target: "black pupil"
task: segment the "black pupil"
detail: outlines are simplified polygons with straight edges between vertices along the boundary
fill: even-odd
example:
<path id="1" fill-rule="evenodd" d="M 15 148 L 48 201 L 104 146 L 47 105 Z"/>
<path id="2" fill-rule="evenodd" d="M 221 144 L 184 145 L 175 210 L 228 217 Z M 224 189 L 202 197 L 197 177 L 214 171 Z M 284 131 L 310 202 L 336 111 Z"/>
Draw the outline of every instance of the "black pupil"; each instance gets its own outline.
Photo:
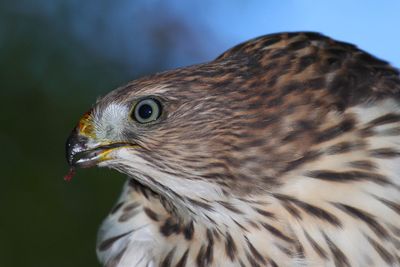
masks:
<path id="1" fill-rule="evenodd" d="M 143 119 L 147 119 L 151 117 L 153 113 L 153 108 L 148 104 L 143 104 L 143 105 L 139 107 L 138 113 L 141 118 Z"/>

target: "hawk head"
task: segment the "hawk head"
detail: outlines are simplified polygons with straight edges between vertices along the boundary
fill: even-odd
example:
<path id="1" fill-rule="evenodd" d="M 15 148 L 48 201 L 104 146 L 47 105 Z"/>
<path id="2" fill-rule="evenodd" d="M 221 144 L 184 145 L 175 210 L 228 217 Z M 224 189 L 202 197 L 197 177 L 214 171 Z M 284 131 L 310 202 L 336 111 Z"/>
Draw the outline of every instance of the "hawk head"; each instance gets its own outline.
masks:
<path id="1" fill-rule="evenodd" d="M 399 72 L 383 61 L 379 60 L 349 44 L 335 41 L 317 33 L 283 33 L 260 37 L 239 45 L 229 50 L 213 61 L 206 63 L 160 73 L 139 79 L 113 91 L 98 101 L 91 110 L 83 116 L 67 141 L 67 158 L 70 165 L 78 167 L 103 166 L 116 169 L 132 177 L 145 186 L 175 202 L 183 198 L 215 200 L 223 196 L 240 197 L 275 192 L 283 185 L 295 183 L 298 176 L 308 174 L 315 177 L 323 177 L 321 173 L 313 172 L 328 155 L 347 151 L 347 161 L 367 161 L 362 157 L 356 156 L 356 148 L 364 145 L 363 138 L 368 135 L 366 129 L 364 135 L 354 135 L 360 128 L 360 122 L 353 108 L 362 105 L 367 106 L 387 98 L 398 97 L 400 90 Z M 326 165 L 334 168 L 342 166 L 343 159 L 331 157 Z"/>

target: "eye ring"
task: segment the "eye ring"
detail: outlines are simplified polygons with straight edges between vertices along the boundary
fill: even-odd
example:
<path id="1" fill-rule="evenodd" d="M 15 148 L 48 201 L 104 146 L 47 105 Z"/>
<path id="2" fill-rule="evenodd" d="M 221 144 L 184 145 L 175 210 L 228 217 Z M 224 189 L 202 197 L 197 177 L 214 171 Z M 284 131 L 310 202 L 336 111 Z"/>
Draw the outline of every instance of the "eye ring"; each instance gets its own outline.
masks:
<path id="1" fill-rule="evenodd" d="M 152 122 L 158 119 L 161 115 L 161 110 L 162 110 L 160 102 L 156 99 L 152 98 L 146 98 L 138 101 L 135 106 L 131 115 L 132 118 L 136 121 L 142 124 L 144 124 Z"/>

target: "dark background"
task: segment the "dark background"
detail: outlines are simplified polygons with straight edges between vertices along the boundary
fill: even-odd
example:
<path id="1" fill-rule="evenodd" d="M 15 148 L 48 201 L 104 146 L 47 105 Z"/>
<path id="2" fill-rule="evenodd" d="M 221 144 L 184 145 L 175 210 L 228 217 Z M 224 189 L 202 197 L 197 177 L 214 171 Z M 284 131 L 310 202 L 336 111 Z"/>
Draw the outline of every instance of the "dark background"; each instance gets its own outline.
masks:
<path id="1" fill-rule="evenodd" d="M 99 97 L 116 87 L 145 74 L 210 60 L 231 46 L 256 36 L 279 31 L 308 30 L 319 31 L 336 38 L 354 43 L 400 67 L 399 1 L 244 1 L 212 1 L 100 0 L 66 0 L 0 1 L 0 161 L 1 173 L 0 202 L 0 266 L 60 266 L 98 266 L 95 254 L 95 241 L 97 228 L 117 198 L 124 179 L 123 175 L 104 169 L 79 170 L 73 182 L 65 183 L 62 178 L 67 171 L 67 165 L 64 158 L 64 144 L 67 136 L 80 117 Z"/>

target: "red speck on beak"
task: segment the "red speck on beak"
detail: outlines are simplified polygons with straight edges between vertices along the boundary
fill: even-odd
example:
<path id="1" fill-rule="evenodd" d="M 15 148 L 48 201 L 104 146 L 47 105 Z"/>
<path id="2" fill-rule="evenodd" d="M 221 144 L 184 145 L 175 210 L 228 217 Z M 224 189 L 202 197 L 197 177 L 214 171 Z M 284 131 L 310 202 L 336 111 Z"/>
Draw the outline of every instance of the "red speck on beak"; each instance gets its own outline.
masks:
<path id="1" fill-rule="evenodd" d="M 75 167 L 71 167 L 68 172 L 64 177 L 64 180 L 68 182 L 71 181 L 71 180 L 75 174 L 76 172 L 76 171 Z"/>

